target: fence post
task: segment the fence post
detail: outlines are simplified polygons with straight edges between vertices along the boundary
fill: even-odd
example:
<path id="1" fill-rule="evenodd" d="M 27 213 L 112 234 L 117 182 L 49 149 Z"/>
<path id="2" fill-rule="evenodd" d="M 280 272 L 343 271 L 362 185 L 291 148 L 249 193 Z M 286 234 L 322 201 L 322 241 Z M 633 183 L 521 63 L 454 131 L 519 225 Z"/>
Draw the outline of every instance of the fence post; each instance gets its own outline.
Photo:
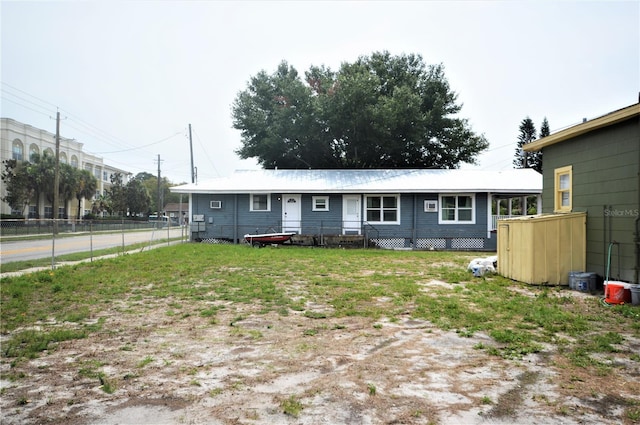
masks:
<path id="1" fill-rule="evenodd" d="M 51 265 L 51 269 L 54 270 L 55 268 L 55 238 L 56 234 L 55 227 L 56 226 L 55 219 L 53 219 L 54 221 L 54 226 L 52 229 L 52 250 Z"/>
<path id="2" fill-rule="evenodd" d="M 124 218 L 122 218 L 121 221 L 121 226 L 122 244 L 122 253 L 124 256 L 125 250 L 125 246 L 124 229 Z"/>
<path id="3" fill-rule="evenodd" d="M 92 263 L 93 259 L 93 252 L 92 235 L 92 227 L 93 221 L 90 221 L 89 225 L 90 231 L 90 260 Z"/>

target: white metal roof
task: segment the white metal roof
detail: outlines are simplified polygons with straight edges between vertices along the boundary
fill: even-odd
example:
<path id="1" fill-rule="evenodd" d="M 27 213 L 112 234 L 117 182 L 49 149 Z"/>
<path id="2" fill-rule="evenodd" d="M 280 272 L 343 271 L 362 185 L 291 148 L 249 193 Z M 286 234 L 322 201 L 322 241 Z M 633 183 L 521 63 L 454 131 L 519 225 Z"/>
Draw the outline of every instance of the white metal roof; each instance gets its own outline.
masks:
<path id="1" fill-rule="evenodd" d="M 192 184 L 171 187 L 171 191 L 175 193 L 307 193 L 400 193 L 482 192 L 525 194 L 542 193 L 542 175 L 531 169 L 512 169 L 500 171 L 449 169 L 440 170 L 426 169 L 355 169 L 318 170 L 263 169 L 259 170 L 239 170 L 227 177 L 216 178 Z"/>

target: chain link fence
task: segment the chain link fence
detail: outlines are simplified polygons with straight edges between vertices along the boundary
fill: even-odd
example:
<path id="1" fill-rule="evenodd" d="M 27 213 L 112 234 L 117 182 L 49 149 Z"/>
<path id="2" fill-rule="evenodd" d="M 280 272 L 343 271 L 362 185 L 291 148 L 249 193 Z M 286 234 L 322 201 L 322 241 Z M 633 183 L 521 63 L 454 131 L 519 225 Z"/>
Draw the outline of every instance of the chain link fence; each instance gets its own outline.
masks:
<path id="1" fill-rule="evenodd" d="M 121 220 L 83 220 L 79 221 L 64 219 L 2 219 L 0 223 L 0 233 L 2 244 L 0 262 L 3 266 L 12 262 L 51 259 L 51 266 L 55 267 L 58 257 L 71 254 L 85 253 L 88 259 L 93 260 L 94 256 L 106 252 L 124 253 L 134 247 L 142 249 L 165 244 L 188 242 L 189 235 L 188 228 L 171 222 Z"/>

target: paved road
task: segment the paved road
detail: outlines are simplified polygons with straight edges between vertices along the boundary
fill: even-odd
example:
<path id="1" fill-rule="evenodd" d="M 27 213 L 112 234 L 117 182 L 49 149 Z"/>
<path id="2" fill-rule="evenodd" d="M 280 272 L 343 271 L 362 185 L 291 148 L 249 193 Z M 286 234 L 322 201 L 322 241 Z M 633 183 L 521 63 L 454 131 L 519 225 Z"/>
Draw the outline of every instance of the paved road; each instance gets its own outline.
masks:
<path id="1" fill-rule="evenodd" d="M 55 239 L 55 257 L 72 253 L 95 251 L 103 249 L 129 245 L 144 242 L 156 242 L 161 239 L 165 239 L 169 236 L 175 238 L 186 237 L 186 229 L 178 227 L 177 228 L 154 230 L 145 230 L 121 233 L 97 233 L 92 235 L 86 234 Z M 3 241 L 0 250 L 0 264 L 5 264 L 11 262 L 51 257 L 54 245 L 51 239 L 41 239 L 42 240 Z"/>

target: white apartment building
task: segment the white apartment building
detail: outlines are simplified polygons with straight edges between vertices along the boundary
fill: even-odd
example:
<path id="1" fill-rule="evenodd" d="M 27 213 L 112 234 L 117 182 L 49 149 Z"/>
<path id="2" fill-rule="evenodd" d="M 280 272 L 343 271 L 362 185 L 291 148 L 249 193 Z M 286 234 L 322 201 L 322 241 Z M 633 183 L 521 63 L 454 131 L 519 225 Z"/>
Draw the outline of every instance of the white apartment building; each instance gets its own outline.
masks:
<path id="1" fill-rule="evenodd" d="M 10 118 L 0 118 L 0 162 L 9 159 L 15 159 L 19 161 L 28 161 L 33 154 L 42 154 L 47 153 L 55 157 L 56 142 L 55 135 L 47 131 L 22 123 Z M 123 184 L 127 184 L 131 176 L 129 172 L 104 164 L 102 158 L 83 151 L 83 143 L 68 138 L 60 137 L 59 161 L 77 168 L 88 170 L 95 176 L 98 182 L 96 193 L 92 199 L 82 199 L 82 215 L 90 213 L 92 201 L 99 195 L 103 195 L 110 186 L 111 175 L 118 172 L 122 174 Z M 27 211 L 13 211 L 7 203 L 0 201 L 0 213 L 20 215 L 26 217 L 36 217 L 36 202 L 32 199 Z M 72 200 L 66 205 L 59 205 L 59 217 L 76 218 L 78 207 L 77 200 Z M 49 218 L 53 216 L 51 204 L 45 199 L 41 199 L 39 215 L 42 218 Z M 5 183 L 0 181 L 0 196 L 4 197 L 6 193 Z"/>

